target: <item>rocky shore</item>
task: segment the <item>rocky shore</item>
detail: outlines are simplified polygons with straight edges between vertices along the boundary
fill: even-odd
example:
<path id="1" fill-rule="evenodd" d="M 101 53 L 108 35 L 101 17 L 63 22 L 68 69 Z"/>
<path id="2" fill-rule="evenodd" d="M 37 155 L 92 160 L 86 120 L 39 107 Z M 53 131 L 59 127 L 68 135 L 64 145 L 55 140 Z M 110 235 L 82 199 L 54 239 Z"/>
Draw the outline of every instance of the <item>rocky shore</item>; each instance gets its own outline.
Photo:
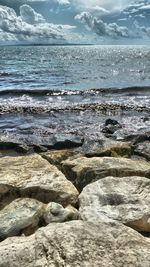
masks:
<path id="1" fill-rule="evenodd" d="M 140 114 L 140 118 L 136 116 L 137 120 L 129 117 L 128 124 L 124 124 L 124 117 L 118 120 L 111 116 L 104 116 L 100 125 L 94 128 L 94 121 L 86 128 L 75 131 L 75 124 L 71 130 L 52 132 L 40 132 L 40 139 L 26 125 L 22 125 L 17 132 L 13 131 L 6 135 L 6 131 L 1 131 L 0 142 L 0 267 L 75 267 L 79 266 L 84 267 L 150 267 L 150 260 L 150 143 L 150 119 L 148 114 Z M 133 122 L 133 129 L 127 126 Z M 134 128 L 134 121 L 139 121 Z"/>

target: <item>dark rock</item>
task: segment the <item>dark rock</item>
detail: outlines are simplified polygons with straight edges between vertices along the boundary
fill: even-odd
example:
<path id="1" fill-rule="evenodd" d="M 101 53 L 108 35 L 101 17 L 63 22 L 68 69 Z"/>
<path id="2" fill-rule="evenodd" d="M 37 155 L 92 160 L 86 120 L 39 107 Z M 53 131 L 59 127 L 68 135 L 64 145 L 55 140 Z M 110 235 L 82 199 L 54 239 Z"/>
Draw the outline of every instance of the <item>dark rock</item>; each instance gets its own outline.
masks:
<path id="1" fill-rule="evenodd" d="M 104 127 L 102 130 L 102 132 L 109 135 L 113 135 L 118 129 L 118 126 L 109 125 L 109 126 Z M 119 128 L 120 128 L 120 127 L 119 126 Z"/>
<path id="2" fill-rule="evenodd" d="M 33 151 L 32 147 L 27 145 L 27 144 L 22 143 L 22 144 L 16 141 L 11 141 L 13 142 L 9 141 L 8 142 L 6 141 L 1 141 L 0 144 L 0 150 L 13 150 L 17 152 L 18 153 L 25 154 L 29 152 L 32 152 Z"/>
<path id="3" fill-rule="evenodd" d="M 106 134 L 107 135 L 113 135 L 117 130 L 122 128 L 122 126 L 118 121 L 111 119 L 107 119 L 105 122 L 105 126 L 102 130 L 102 132 Z"/>
<path id="4" fill-rule="evenodd" d="M 29 152 L 33 152 L 33 150 L 30 146 L 26 145 L 22 145 L 24 144 L 20 145 L 16 145 L 15 150 L 18 154 L 19 153 L 25 154 Z"/>
<path id="5" fill-rule="evenodd" d="M 104 140 L 90 140 L 86 139 L 83 144 L 82 147 L 77 148 L 76 151 L 82 154 L 87 155 L 94 153 L 96 153 L 94 152 L 104 147 Z"/>
<path id="6" fill-rule="evenodd" d="M 132 141 L 133 145 L 135 145 L 142 142 L 149 141 L 150 141 L 150 132 L 146 132 L 143 134 L 134 134 L 128 135 L 125 137 L 125 141 Z"/>
<path id="7" fill-rule="evenodd" d="M 70 148 L 82 146 L 84 139 L 81 137 L 77 136 L 73 134 L 66 134 L 48 135 L 44 136 L 31 134 L 27 135 L 23 134 L 17 134 L 17 135 L 14 133 L 10 135 L 5 137 L 5 136 L 0 137 L 0 150 L 4 150 L 11 149 L 15 150 L 18 152 L 22 153 L 26 153 L 32 148 L 36 152 L 45 152 L 49 149 L 57 149 Z"/>
<path id="8" fill-rule="evenodd" d="M 143 122 L 146 122 L 150 120 L 150 118 L 147 116 L 143 118 Z"/>
<path id="9" fill-rule="evenodd" d="M 41 145 L 37 146 L 39 145 L 35 146 L 34 147 L 34 151 L 37 153 L 43 152 L 47 152 L 48 150 L 49 149 L 45 146 L 39 146 Z"/>
<path id="10" fill-rule="evenodd" d="M 3 150 L 11 149 L 15 149 L 22 144 L 15 142 L 11 141 L 13 142 L 9 141 L 0 141 L 0 149 Z"/>
<path id="11" fill-rule="evenodd" d="M 111 119 L 110 118 L 105 121 L 105 126 L 111 125 L 115 126 L 118 125 L 122 126 L 121 125 L 117 120 Z"/>
<path id="12" fill-rule="evenodd" d="M 82 146 L 84 139 L 78 136 L 69 134 L 57 134 L 59 135 L 54 135 L 52 140 L 53 144 L 53 146 L 56 150 L 57 149 L 69 148 Z"/>

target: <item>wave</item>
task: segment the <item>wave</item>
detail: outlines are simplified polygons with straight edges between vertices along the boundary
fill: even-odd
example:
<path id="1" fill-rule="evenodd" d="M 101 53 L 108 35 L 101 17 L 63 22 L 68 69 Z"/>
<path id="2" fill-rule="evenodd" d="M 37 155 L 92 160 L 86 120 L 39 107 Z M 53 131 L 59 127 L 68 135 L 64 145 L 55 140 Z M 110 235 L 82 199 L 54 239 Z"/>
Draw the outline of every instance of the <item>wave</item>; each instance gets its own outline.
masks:
<path id="1" fill-rule="evenodd" d="M 39 96 L 48 96 L 46 95 L 52 96 L 75 95 L 73 96 L 78 95 L 98 95 L 103 94 L 101 95 L 109 94 L 113 95 L 114 94 L 121 95 L 119 94 L 130 95 L 136 95 L 134 96 L 141 94 L 141 95 L 150 94 L 150 86 L 132 86 L 134 87 L 118 88 L 101 88 L 97 89 L 81 90 L 61 90 L 37 89 L 1 89 L 0 92 L 0 96 L 10 95 L 14 96 L 18 96 L 27 95 L 38 97 Z"/>
<path id="2" fill-rule="evenodd" d="M 3 72 L 4 71 L 0 72 L 0 78 L 3 77 L 10 77 L 12 76 L 15 77 L 13 76 L 18 77 L 24 77 L 22 76 L 24 75 L 15 73 Z"/>

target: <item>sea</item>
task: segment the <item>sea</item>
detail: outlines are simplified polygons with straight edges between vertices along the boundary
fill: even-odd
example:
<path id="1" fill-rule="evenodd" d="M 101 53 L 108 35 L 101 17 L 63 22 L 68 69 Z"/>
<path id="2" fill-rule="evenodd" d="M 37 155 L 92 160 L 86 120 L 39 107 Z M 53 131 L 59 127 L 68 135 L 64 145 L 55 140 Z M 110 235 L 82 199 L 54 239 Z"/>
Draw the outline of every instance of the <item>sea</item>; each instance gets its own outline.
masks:
<path id="1" fill-rule="evenodd" d="M 122 110 L 140 110 L 149 114 L 150 108 L 150 45 L 140 46 L 121 46 L 75 45 L 57 46 L 53 45 L 47 46 L 33 46 L 0 46 L 0 132 L 7 134 L 25 131 L 29 134 L 34 129 L 39 132 L 44 130 L 49 133 L 66 131 L 70 133 L 73 128 L 78 133 L 86 130 L 87 124 L 90 125 L 95 121 L 95 125 L 99 124 L 100 115 L 91 116 L 85 112 L 84 118 L 82 111 L 98 109 L 107 111 L 108 106 L 112 111 L 118 107 Z M 76 116 L 72 113 L 64 113 L 69 110 L 76 113 Z"/>

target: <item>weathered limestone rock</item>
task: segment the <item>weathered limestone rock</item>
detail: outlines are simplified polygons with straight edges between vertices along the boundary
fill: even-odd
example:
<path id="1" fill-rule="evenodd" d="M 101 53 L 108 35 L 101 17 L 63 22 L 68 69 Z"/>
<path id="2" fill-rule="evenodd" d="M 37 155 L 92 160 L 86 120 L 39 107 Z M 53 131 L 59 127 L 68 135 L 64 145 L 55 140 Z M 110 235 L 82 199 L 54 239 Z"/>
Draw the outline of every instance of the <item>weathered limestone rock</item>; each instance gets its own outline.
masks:
<path id="1" fill-rule="evenodd" d="M 57 222 L 62 222 L 70 220 L 79 220 L 79 212 L 75 208 L 70 205 L 65 208 L 61 205 L 57 203 L 52 202 L 47 204 L 42 203 L 37 200 L 29 198 L 18 198 L 10 203 L 10 204 L 0 211 L 0 240 L 4 239 L 11 236 L 20 235 L 22 232 L 26 235 L 30 235 L 36 231 L 38 227 L 46 225 L 50 223 Z"/>
<path id="2" fill-rule="evenodd" d="M 50 164 L 44 159 L 39 155 L 34 154 L 26 156 L 10 157 L 6 157 L 0 158 L 0 208 L 2 208 L 8 203 L 14 199 L 21 196 L 35 198 L 40 201 L 47 203 L 52 201 L 57 202 L 65 206 L 69 204 L 76 204 L 78 197 L 78 192 L 71 182 L 67 180 L 65 176 L 54 166 Z"/>
<path id="3" fill-rule="evenodd" d="M 137 144 L 134 149 L 134 153 L 147 159 L 148 160 L 150 160 L 150 141 L 145 141 L 145 142 Z"/>
<path id="4" fill-rule="evenodd" d="M 95 181 L 108 176 L 120 177 L 129 176 L 142 176 L 150 178 L 150 163 L 149 163 L 145 161 L 136 161 L 124 158 L 102 157 L 104 158 L 95 157 L 91 158 L 81 157 L 76 159 L 63 161 L 63 169 L 66 176 L 67 177 L 72 181 L 79 190 L 81 190 L 88 184 Z"/>
<path id="5" fill-rule="evenodd" d="M 54 267 L 58 266 L 73 267 L 101 267 L 99 266 L 108 267 L 124 267 L 122 266 L 131 267 L 149 267 L 150 251 L 150 240 L 142 236 L 132 229 L 122 225 L 116 224 L 110 224 L 100 223 L 97 225 L 87 222 L 78 221 L 74 222 L 69 222 L 61 224 L 49 224 L 47 227 L 41 228 L 34 234 L 28 237 L 21 237 L 9 238 L 0 243 L 0 267 L 12 266 L 13 267 Z"/>
<path id="6" fill-rule="evenodd" d="M 131 227 L 140 232 L 150 232 L 150 180 L 146 178 L 142 177 L 124 177 L 120 178 L 114 177 L 107 177 L 86 186 L 83 190 L 79 197 L 80 203 L 80 213 L 83 220 L 98 222 L 101 221 L 107 222 L 111 221 L 116 220 Z"/>

